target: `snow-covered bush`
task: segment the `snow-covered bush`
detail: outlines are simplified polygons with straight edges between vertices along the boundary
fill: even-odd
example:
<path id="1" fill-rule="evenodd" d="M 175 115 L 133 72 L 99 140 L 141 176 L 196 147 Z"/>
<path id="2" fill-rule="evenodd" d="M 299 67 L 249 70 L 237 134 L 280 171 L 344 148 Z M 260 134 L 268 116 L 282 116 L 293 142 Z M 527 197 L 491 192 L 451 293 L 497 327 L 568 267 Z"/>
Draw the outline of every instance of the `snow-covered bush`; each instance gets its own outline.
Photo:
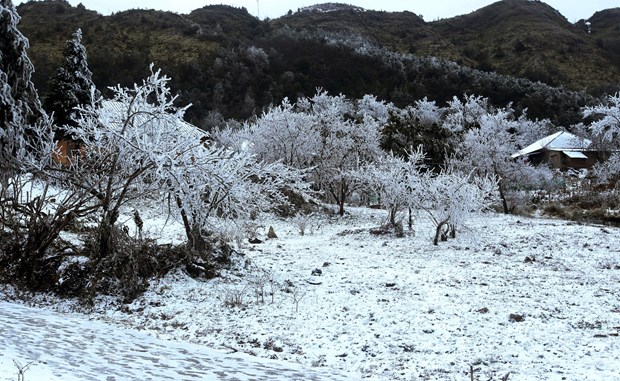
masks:
<path id="1" fill-rule="evenodd" d="M 37 92 L 31 80 L 34 68 L 27 55 L 28 41 L 17 28 L 19 17 L 11 1 L 0 3 L 0 103 L 0 274 L 16 284 L 36 289 L 46 288 L 54 275 L 54 267 L 64 253 L 52 249 L 60 233 L 82 210 L 84 199 L 71 192 L 56 192 L 50 186 L 50 175 L 53 164 L 52 160 L 55 150 L 51 122 L 41 107 Z"/>

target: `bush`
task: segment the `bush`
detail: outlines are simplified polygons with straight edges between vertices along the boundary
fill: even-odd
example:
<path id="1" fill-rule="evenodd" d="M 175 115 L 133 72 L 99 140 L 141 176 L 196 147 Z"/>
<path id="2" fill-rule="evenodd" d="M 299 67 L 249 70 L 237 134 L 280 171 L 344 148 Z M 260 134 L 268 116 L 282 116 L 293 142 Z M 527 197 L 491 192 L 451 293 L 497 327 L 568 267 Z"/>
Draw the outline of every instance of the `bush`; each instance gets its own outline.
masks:
<path id="1" fill-rule="evenodd" d="M 153 239 L 137 239 L 132 237 L 123 230 L 115 227 L 112 232 L 109 244 L 109 255 L 99 258 L 99 238 L 97 229 L 88 232 L 85 245 L 82 249 L 54 247 L 54 253 L 61 253 L 45 256 L 38 261 L 27 260 L 22 251 L 17 249 L 24 239 L 13 234 L 0 232 L 0 281 L 11 284 L 21 289 L 38 292 L 52 292 L 62 297 L 75 297 L 88 304 L 92 303 L 96 295 L 104 295 L 116 297 L 128 304 L 148 289 L 150 279 L 163 276 L 173 269 L 184 269 L 191 277 L 212 278 L 219 275 L 219 270 L 231 263 L 232 251 L 228 243 L 213 234 L 209 235 L 204 249 L 200 252 L 190 251 L 186 245 L 159 245 Z M 64 243 L 60 239 L 56 246 Z"/>

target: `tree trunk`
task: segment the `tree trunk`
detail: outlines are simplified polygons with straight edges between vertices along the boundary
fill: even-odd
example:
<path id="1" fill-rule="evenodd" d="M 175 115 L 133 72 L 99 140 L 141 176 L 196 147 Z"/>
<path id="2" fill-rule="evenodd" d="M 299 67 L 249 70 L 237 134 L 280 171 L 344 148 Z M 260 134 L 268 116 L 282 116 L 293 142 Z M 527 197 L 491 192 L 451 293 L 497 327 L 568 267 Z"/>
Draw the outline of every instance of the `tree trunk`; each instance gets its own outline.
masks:
<path id="1" fill-rule="evenodd" d="M 505 194 L 503 187 L 503 183 L 502 180 L 499 180 L 498 183 L 499 192 L 502 203 L 503 210 L 504 214 L 508 214 L 510 213 L 509 211 L 508 204 L 506 199 Z"/>
<path id="2" fill-rule="evenodd" d="M 436 233 L 433 242 L 434 245 L 438 245 L 439 240 L 442 235 L 442 229 L 449 221 L 449 217 L 444 220 L 440 222 L 439 223 L 436 228 Z"/>
<path id="3" fill-rule="evenodd" d="M 99 250 L 97 254 L 99 259 L 105 258 L 111 253 L 112 249 L 112 241 L 114 225 L 118 218 L 118 212 L 114 210 L 114 211 L 108 213 L 104 213 L 99 229 Z"/>
<path id="4" fill-rule="evenodd" d="M 338 200 L 339 210 L 339 212 L 338 212 L 340 216 L 344 216 L 345 211 L 344 206 L 345 201 L 344 198 L 340 198 L 342 199 Z"/>
<path id="5" fill-rule="evenodd" d="M 409 231 L 412 231 L 413 229 L 413 225 L 412 208 L 410 207 L 408 207 L 408 227 Z"/>
<path id="6" fill-rule="evenodd" d="M 193 252 L 198 252 L 206 248 L 206 242 L 202 236 L 200 226 L 190 221 L 190 219 L 186 211 L 183 207 L 183 204 L 181 200 L 178 196 L 175 196 L 176 203 L 179 208 L 185 231 L 188 242 L 189 249 Z"/>
<path id="7" fill-rule="evenodd" d="M 393 206 L 389 210 L 389 223 L 393 226 L 397 225 L 396 224 L 396 222 L 397 208 Z"/>

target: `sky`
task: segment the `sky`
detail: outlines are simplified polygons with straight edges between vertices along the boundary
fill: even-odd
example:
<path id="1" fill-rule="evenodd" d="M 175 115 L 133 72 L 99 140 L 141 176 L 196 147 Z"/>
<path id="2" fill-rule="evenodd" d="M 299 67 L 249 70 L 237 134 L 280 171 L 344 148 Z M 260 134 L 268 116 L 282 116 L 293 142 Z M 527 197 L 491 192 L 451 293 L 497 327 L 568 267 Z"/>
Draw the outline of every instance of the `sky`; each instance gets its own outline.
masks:
<path id="1" fill-rule="evenodd" d="M 206 5 L 215 4 L 224 4 L 237 7 L 244 7 L 252 14 L 262 19 L 269 18 L 277 18 L 284 15 L 290 10 L 295 11 L 299 8 L 329 1 L 329 0 L 231 0 L 227 1 L 223 0 L 210 1 L 204 0 L 180 0 L 176 1 L 164 0 L 68 0 L 74 6 L 81 3 L 88 9 L 94 10 L 105 15 L 115 12 L 138 8 L 164 10 L 185 14 Z M 410 11 L 422 16 L 427 21 L 431 21 L 466 14 L 495 2 L 495 0 L 415 0 L 411 1 L 395 0 L 330 0 L 333 2 L 346 3 L 362 7 L 366 9 L 392 11 Z M 589 18 L 597 11 L 610 8 L 620 7 L 620 0 L 547 0 L 546 3 L 558 10 L 571 22 Z M 15 1 L 16 5 L 23 1 Z"/>

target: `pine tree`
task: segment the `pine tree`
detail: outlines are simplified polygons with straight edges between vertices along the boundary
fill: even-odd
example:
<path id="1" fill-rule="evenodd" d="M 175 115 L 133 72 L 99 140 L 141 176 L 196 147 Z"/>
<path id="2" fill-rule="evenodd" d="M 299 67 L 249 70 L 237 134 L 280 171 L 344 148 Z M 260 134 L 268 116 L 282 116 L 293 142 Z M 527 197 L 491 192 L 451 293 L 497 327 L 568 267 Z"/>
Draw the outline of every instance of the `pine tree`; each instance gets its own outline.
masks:
<path id="1" fill-rule="evenodd" d="M 41 127 L 47 124 L 48 118 L 42 107 L 36 90 L 31 80 L 34 68 L 25 51 L 30 47 L 27 39 L 17 28 L 20 18 L 11 0 L 0 0 L 0 157 L 1 161 L 0 168 L 4 174 L 22 160 L 21 156 L 26 152 L 36 148 L 37 144 L 36 139 L 35 126 Z"/>
<path id="2" fill-rule="evenodd" d="M 55 75 L 50 82 L 50 93 L 46 100 L 46 109 L 51 112 L 53 111 L 55 120 L 58 126 L 75 125 L 74 120 L 75 107 L 89 104 L 100 95 L 95 91 L 95 94 L 90 90 L 96 88 L 92 80 L 92 73 L 88 66 L 86 49 L 81 42 L 82 38 L 82 33 L 79 28 L 73 35 L 73 38 L 67 41 L 64 49 L 62 62 Z"/>

